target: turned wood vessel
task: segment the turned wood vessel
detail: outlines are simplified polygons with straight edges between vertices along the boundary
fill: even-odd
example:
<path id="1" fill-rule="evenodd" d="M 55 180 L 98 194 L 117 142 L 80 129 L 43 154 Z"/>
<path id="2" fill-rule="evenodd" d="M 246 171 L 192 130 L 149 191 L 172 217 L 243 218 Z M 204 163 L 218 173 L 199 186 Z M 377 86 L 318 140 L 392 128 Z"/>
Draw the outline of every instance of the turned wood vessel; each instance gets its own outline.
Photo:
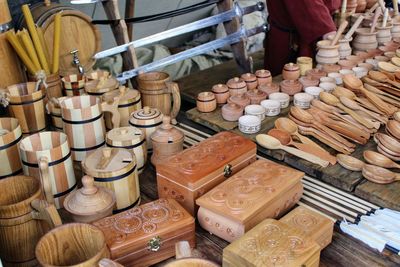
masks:
<path id="1" fill-rule="evenodd" d="M 321 70 L 317 68 L 313 68 L 315 69 L 308 70 L 306 73 L 306 75 L 311 77 L 311 79 L 318 80 L 318 82 L 320 78 L 323 77 L 327 76 L 327 73 L 326 72 Z"/>
<path id="2" fill-rule="evenodd" d="M 158 109 L 152 108 L 146 106 L 142 109 L 138 110 L 131 114 L 131 117 L 129 123 L 130 125 L 139 129 L 144 133 L 146 139 L 147 147 L 148 150 L 152 150 L 151 135 L 162 123 L 163 115 Z"/>
<path id="3" fill-rule="evenodd" d="M 275 218 L 280 216 L 286 212 L 297 203 L 302 194 L 303 188 L 301 180 L 305 174 L 294 169 L 280 165 L 271 161 L 260 159 L 251 164 L 237 173 L 196 200 L 196 204 L 200 206 L 198 213 L 198 219 L 201 226 L 206 230 L 216 235 L 229 242 L 236 240 L 263 220 L 267 218 Z"/>
<path id="4" fill-rule="evenodd" d="M 297 64 L 291 63 L 287 63 L 289 64 L 285 64 L 282 71 L 282 78 L 285 80 L 297 80 L 300 76 L 300 68 Z"/>
<path id="5" fill-rule="evenodd" d="M 271 83 L 264 85 L 259 85 L 257 88 L 257 89 L 266 93 L 267 95 L 268 96 L 273 93 L 279 92 L 280 90 L 279 84 L 271 82 Z"/>
<path id="6" fill-rule="evenodd" d="M 151 135 L 151 139 L 153 146 L 153 153 L 151 159 L 151 163 L 156 166 L 165 159 L 177 154 L 178 153 L 183 150 L 184 135 L 183 132 L 174 127 L 171 123 L 171 118 L 168 116 L 164 116 L 162 125 Z"/>
<path id="7" fill-rule="evenodd" d="M 107 147 L 98 149 L 83 160 L 82 165 L 84 172 L 94 178 L 95 185 L 102 186 L 111 190 L 114 192 L 116 199 L 116 205 L 114 208 L 114 212 L 120 212 L 138 205 L 140 201 L 140 192 L 136 160 L 135 156 L 131 150 L 120 148 L 111 148 Z"/>
<path id="8" fill-rule="evenodd" d="M 40 265 L 46 267 L 65 267 L 69 266 L 90 267 L 97 266 L 98 262 L 103 258 L 108 258 L 110 254 L 109 249 L 107 248 L 105 236 L 101 230 L 93 225 L 82 223 L 70 223 L 58 227 L 52 230 L 42 237 L 36 246 L 35 253 Z"/>
<path id="9" fill-rule="evenodd" d="M 0 130 L 2 131 L 0 134 L 0 180 L 7 177 L 16 175 L 22 172 L 22 167 L 19 154 L 18 147 L 22 138 L 22 133 L 21 128 L 17 119 L 13 118 L 0 118 Z"/>
<path id="10" fill-rule="evenodd" d="M 221 113 L 224 120 L 229 121 L 236 121 L 243 115 L 243 111 L 244 111 L 243 107 L 237 104 L 233 103 L 227 103 L 229 104 L 225 104 L 221 109 Z"/>
<path id="11" fill-rule="evenodd" d="M 243 79 L 236 77 L 233 78 L 228 80 L 226 84 L 227 85 L 231 96 L 243 94 L 247 92 L 247 86 L 246 82 Z"/>
<path id="12" fill-rule="evenodd" d="M 117 107 L 118 103 L 118 98 L 115 98 L 113 103 L 101 102 L 98 97 L 87 95 L 82 96 L 77 96 L 66 99 L 60 103 L 62 111 L 62 116 L 64 132 L 67 134 L 72 153 L 73 159 L 76 161 L 82 161 L 86 156 L 105 144 L 105 133 L 106 135 L 105 125 L 103 117 L 103 112 L 107 111 L 112 113 L 112 121 L 115 128 L 119 127 L 120 117 Z"/>
<path id="13" fill-rule="evenodd" d="M 220 104 L 225 104 L 230 95 L 229 90 L 227 86 L 223 84 L 217 84 L 212 87 L 212 92 L 214 93 L 216 100 L 217 104 L 222 105 Z"/>
<path id="14" fill-rule="evenodd" d="M 255 74 L 257 78 L 258 86 L 263 85 L 264 85 L 268 84 L 272 82 L 272 76 L 270 72 L 270 71 L 263 69 L 255 71 Z"/>
<path id="15" fill-rule="evenodd" d="M 64 91 L 64 95 L 69 96 L 79 96 L 85 94 L 85 87 L 86 79 L 84 75 L 80 74 L 71 74 L 66 76 L 61 79 Z"/>
<path id="16" fill-rule="evenodd" d="M 339 52 L 339 46 L 338 44 L 334 45 L 332 45 L 330 40 L 322 40 L 318 42 L 317 43 L 317 47 L 316 62 L 319 64 L 335 64 L 339 61 L 340 57 Z"/>
<path id="17" fill-rule="evenodd" d="M 111 258 L 126 267 L 141 267 L 153 265 L 166 259 L 175 256 L 175 243 L 181 241 L 188 241 L 192 249 L 195 245 L 195 219 L 178 203 L 172 199 L 167 199 L 161 198 L 157 200 L 126 211 L 116 215 L 99 220 L 93 224 L 102 230 L 106 238 L 106 242 L 111 252 Z"/>
<path id="18" fill-rule="evenodd" d="M 135 155 L 137 162 L 137 166 L 138 174 L 142 173 L 146 163 L 147 159 L 147 147 L 145 135 L 141 130 L 135 127 L 131 126 L 122 127 L 113 129 L 108 132 L 106 136 L 106 142 L 107 146 L 117 148 L 122 148 L 132 150 Z"/>
<path id="19" fill-rule="evenodd" d="M 240 94 L 232 95 L 229 97 L 227 102 L 230 103 L 238 104 L 239 105 L 243 108 L 244 108 L 251 103 L 250 99 L 245 92 L 244 94 Z"/>
<path id="20" fill-rule="evenodd" d="M 365 0 L 357 0 L 357 6 L 355 10 L 356 13 L 361 13 L 365 12 L 367 5 L 367 1 Z"/>
<path id="21" fill-rule="evenodd" d="M 378 44 L 379 45 L 383 45 L 386 43 L 390 42 L 392 39 L 392 37 L 391 30 L 393 26 L 392 25 L 388 23 L 387 26 L 384 27 L 380 26 L 376 26 L 377 32 L 376 37 Z"/>
<path id="22" fill-rule="evenodd" d="M 180 241 L 175 244 L 176 256 L 175 255 L 176 260 L 173 261 L 166 264 L 165 267 L 218 267 L 220 266 L 206 259 L 198 258 L 193 256 L 192 253 L 189 242 L 185 241 Z"/>
<path id="23" fill-rule="evenodd" d="M 215 96 L 214 93 L 210 92 L 202 92 L 198 94 L 196 101 L 197 110 L 200 112 L 202 112 L 206 113 L 214 111 L 217 107 L 217 101 Z"/>
<path id="24" fill-rule="evenodd" d="M 113 77 L 111 75 L 108 71 L 100 70 L 95 70 L 85 74 L 86 81 L 85 86 L 85 92 L 89 94 L 90 95 L 100 96 L 106 93 L 111 92 L 114 90 L 118 89 L 119 85 L 119 82 Z"/>
<path id="25" fill-rule="evenodd" d="M 291 96 L 302 91 L 303 86 L 302 85 L 299 81 L 295 80 L 283 80 L 280 84 L 280 86 L 281 92 L 285 93 Z"/>
<path id="26" fill-rule="evenodd" d="M 247 97 L 250 99 L 250 104 L 260 104 L 263 99 L 264 101 L 267 97 L 267 93 L 264 92 L 264 91 L 256 89 L 253 89 L 246 92 Z"/>
<path id="27" fill-rule="evenodd" d="M 71 191 L 75 189 L 77 184 L 76 181 L 70 149 L 68 143 L 67 137 L 64 133 L 58 132 L 41 132 L 27 137 L 22 140 L 19 147 L 21 160 L 23 169 L 25 175 L 39 178 L 45 172 L 49 172 L 49 178 L 51 185 L 51 189 L 55 202 L 56 208 L 61 208 L 65 198 Z M 38 164 L 42 161 L 47 162 L 44 164 Z"/>
<path id="28" fill-rule="evenodd" d="M 299 81 L 304 89 L 311 86 L 318 86 L 319 82 L 319 80 L 312 79 L 310 76 L 304 76 L 299 78 Z"/>
<path id="29" fill-rule="evenodd" d="M 359 51 L 365 51 L 373 49 L 376 49 L 378 46 L 378 42 L 376 36 L 377 32 L 375 31 L 371 33 L 369 28 L 360 28 L 356 30 L 356 35 L 352 43 L 354 50 Z"/>
<path id="30" fill-rule="evenodd" d="M 311 57 L 307 57 L 303 56 L 304 57 L 298 57 L 296 62 L 300 69 L 300 75 L 302 76 L 306 75 L 306 72 L 311 69 L 313 68 L 313 61 Z"/>
<path id="31" fill-rule="evenodd" d="M 10 86 L 7 87 L 7 93 L 9 100 L 8 110 L 11 116 L 17 118 L 20 124 L 23 134 L 31 134 L 45 130 L 46 126 L 46 121 L 45 104 L 44 100 L 46 96 L 46 91 L 44 86 L 42 83 L 39 87 L 39 90 L 36 91 L 36 82 L 29 82 Z"/>
<path id="32" fill-rule="evenodd" d="M 337 42 L 339 42 L 339 46 L 338 50 L 340 59 L 346 59 L 346 57 L 352 54 L 352 49 L 350 45 L 350 42 L 354 39 L 352 38 L 348 39 L 341 39 Z"/>
<path id="33" fill-rule="evenodd" d="M 173 198 L 183 205 L 192 215 L 196 214 L 197 208 L 195 204 L 195 200 L 226 179 L 255 160 L 256 146 L 253 142 L 243 137 L 233 133 L 227 132 L 221 132 L 199 143 L 198 145 L 182 151 L 177 154 L 166 159 L 157 165 L 157 184 L 159 197 Z"/>
<path id="34" fill-rule="evenodd" d="M 174 120 L 178 114 L 181 105 L 181 101 L 178 83 L 170 82 L 170 78 L 168 74 L 164 72 L 150 72 L 141 74 L 137 78 L 139 88 L 138 88 L 142 96 L 142 102 L 143 106 L 148 106 L 160 110 L 164 115 L 168 115 Z"/>
<path id="35" fill-rule="evenodd" d="M 393 26 L 391 29 L 391 32 L 392 38 L 399 38 L 400 36 L 400 17 L 393 17 L 391 22 Z"/>
<path id="36" fill-rule="evenodd" d="M 251 73 L 244 73 L 246 74 L 242 74 L 241 77 L 245 82 L 247 86 L 247 89 L 250 90 L 257 88 L 258 84 L 258 80 L 256 75 Z"/>

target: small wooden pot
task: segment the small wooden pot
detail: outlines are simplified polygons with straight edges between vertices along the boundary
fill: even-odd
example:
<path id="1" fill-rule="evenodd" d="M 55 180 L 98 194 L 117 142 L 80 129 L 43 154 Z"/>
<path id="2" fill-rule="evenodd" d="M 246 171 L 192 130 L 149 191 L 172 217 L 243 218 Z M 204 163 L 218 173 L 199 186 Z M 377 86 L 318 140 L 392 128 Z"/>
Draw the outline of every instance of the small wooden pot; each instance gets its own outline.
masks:
<path id="1" fill-rule="evenodd" d="M 340 59 L 344 59 L 348 56 L 352 54 L 352 49 L 350 45 L 350 42 L 354 39 L 352 38 L 348 39 L 343 39 L 339 40 L 339 49 L 338 47 L 339 55 Z"/>
<path id="2" fill-rule="evenodd" d="M 251 73 L 244 73 L 246 74 L 242 74 L 241 77 L 245 82 L 247 86 L 247 89 L 250 90 L 257 88 L 258 82 L 256 75 Z"/>
<path id="3" fill-rule="evenodd" d="M 400 17 L 394 17 L 393 19 L 392 17 L 392 22 L 391 22 L 393 26 L 391 29 L 391 32 L 392 38 L 399 38 L 400 36 Z"/>
<path id="4" fill-rule="evenodd" d="M 85 94 L 85 87 L 86 79 L 84 75 L 80 74 L 73 74 L 66 76 L 61 79 L 64 91 L 64 95 L 69 96 L 79 96 Z"/>
<path id="5" fill-rule="evenodd" d="M 299 81 L 293 80 L 283 80 L 280 84 L 281 92 L 285 93 L 291 96 L 297 93 L 301 92 L 302 88 L 303 88 L 301 83 Z"/>
<path id="6" fill-rule="evenodd" d="M 164 116 L 162 125 L 151 135 L 151 139 L 153 144 L 153 153 L 151 159 L 152 165 L 156 166 L 165 159 L 174 155 L 183 150 L 184 135 L 181 131 L 177 129 L 172 125 L 170 124 L 171 120 L 170 116 Z"/>
<path id="7" fill-rule="evenodd" d="M 376 26 L 377 32 L 376 36 L 378 43 L 378 45 L 383 45 L 386 43 L 391 41 L 392 40 L 391 29 L 394 27 L 390 24 L 389 23 L 386 27 Z"/>
<path id="8" fill-rule="evenodd" d="M 365 0 L 357 0 L 357 6 L 355 12 L 358 13 L 364 13 L 366 9 L 367 5 L 367 1 Z"/>
<path id="9" fill-rule="evenodd" d="M 360 28 L 356 30 L 356 35 L 352 43 L 354 50 L 359 51 L 365 51 L 373 49 L 376 49 L 378 46 L 378 42 L 376 36 L 377 32 L 376 31 L 372 33 L 370 32 L 370 28 Z"/>
<path id="10" fill-rule="evenodd" d="M 267 98 L 267 94 L 261 90 L 256 89 L 252 89 L 247 92 L 246 93 L 250 100 L 250 104 L 260 104 L 261 101 Z"/>
<path id="11" fill-rule="evenodd" d="M 266 93 L 267 95 L 268 96 L 273 93 L 279 92 L 280 90 L 279 84 L 275 83 L 272 82 L 272 83 L 264 85 L 259 85 L 257 88 L 257 89 Z"/>
<path id="12" fill-rule="evenodd" d="M 302 76 L 306 75 L 306 72 L 311 69 L 313 68 L 313 61 L 311 57 L 307 57 L 303 56 L 304 57 L 298 57 L 296 62 L 300 69 L 300 75 Z"/>
<path id="13" fill-rule="evenodd" d="M 316 62 L 319 64 L 335 64 L 340 60 L 339 51 L 339 45 L 331 45 L 331 41 L 329 40 L 324 40 L 317 42 L 317 47 L 318 51 L 316 55 Z"/>
<path id="14" fill-rule="evenodd" d="M 306 73 L 306 75 L 311 77 L 311 79 L 318 80 L 318 82 L 320 78 L 323 77 L 327 76 L 327 73 L 326 72 L 321 70 L 317 68 L 313 68 L 315 69 L 308 70 Z"/>
<path id="15" fill-rule="evenodd" d="M 255 71 L 255 74 L 257 78 L 258 84 L 258 86 L 262 85 L 266 85 L 272 83 L 272 76 L 270 72 L 270 71 L 263 69 Z"/>
<path id="16" fill-rule="evenodd" d="M 18 147 L 22 138 L 22 133 L 21 128 L 17 119 L 13 118 L 0 118 L 0 129 L 2 129 L 0 136 L 0 180 L 7 177 L 16 175 L 22 172 L 22 167 L 18 150 Z"/>
<path id="17" fill-rule="evenodd" d="M 299 79 L 299 81 L 301 84 L 303 88 L 305 88 L 311 86 L 318 86 L 319 82 L 319 80 L 315 80 L 313 79 L 309 76 L 304 76 Z"/>
<path id="18" fill-rule="evenodd" d="M 216 97 L 215 97 L 214 93 L 210 92 L 202 92 L 198 94 L 196 101 L 197 109 L 199 112 L 203 112 L 206 113 L 214 111 L 216 109 L 217 105 Z"/>
<path id="19" fill-rule="evenodd" d="M 229 98 L 227 102 L 230 103 L 234 103 L 239 105 L 243 108 L 250 104 L 250 99 L 246 94 L 242 94 L 240 95 L 234 95 Z"/>
<path id="20" fill-rule="evenodd" d="M 222 107 L 221 111 L 223 119 L 227 121 L 237 121 L 243 114 L 243 110 L 244 110 L 242 106 L 234 103 L 230 103 L 226 104 Z"/>
<path id="21" fill-rule="evenodd" d="M 226 85 L 227 85 L 231 96 L 243 94 L 247 92 L 247 85 L 246 83 L 243 79 L 236 77 L 229 80 L 228 81 Z"/>
<path id="22" fill-rule="evenodd" d="M 52 230 L 42 237 L 36 246 L 35 253 L 40 265 L 46 267 L 65 267 L 69 266 L 90 267 L 97 266 L 98 262 L 103 258 L 108 258 L 110 254 L 106 244 L 103 232 L 98 228 L 90 224 L 78 223 L 70 223 L 58 227 Z"/>
<path id="23" fill-rule="evenodd" d="M 297 80 L 300 76 L 300 68 L 297 64 L 291 63 L 287 63 L 289 64 L 285 64 L 283 69 L 282 72 L 282 78 L 285 80 Z"/>
<path id="24" fill-rule="evenodd" d="M 227 86 L 223 84 L 217 84 L 212 87 L 212 92 L 214 93 L 216 100 L 217 104 L 225 104 L 230 95 L 229 90 Z"/>

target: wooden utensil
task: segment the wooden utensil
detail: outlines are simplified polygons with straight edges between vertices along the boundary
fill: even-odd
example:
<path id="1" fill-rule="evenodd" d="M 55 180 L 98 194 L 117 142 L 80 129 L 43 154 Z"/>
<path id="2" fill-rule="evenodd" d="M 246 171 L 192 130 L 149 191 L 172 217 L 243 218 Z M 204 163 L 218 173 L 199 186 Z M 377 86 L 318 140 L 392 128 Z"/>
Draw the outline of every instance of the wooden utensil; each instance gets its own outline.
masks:
<path id="1" fill-rule="evenodd" d="M 400 122 L 400 111 L 396 112 L 393 114 L 393 119 L 394 119 L 399 122 Z"/>
<path id="2" fill-rule="evenodd" d="M 386 75 L 378 71 L 376 71 L 371 70 L 368 74 L 370 78 L 379 82 L 388 83 L 396 87 L 396 88 L 400 88 L 400 83 L 390 80 Z"/>
<path id="3" fill-rule="evenodd" d="M 383 149 L 383 147 L 378 145 L 377 149 L 379 153 L 380 153 L 385 156 L 391 159 L 392 160 L 396 161 L 400 161 L 400 157 L 396 156 L 393 155 L 387 152 Z"/>
<path id="4" fill-rule="evenodd" d="M 395 120 L 389 120 L 387 124 L 386 125 L 386 131 L 393 136 L 399 140 L 400 140 L 400 122 L 399 122 Z"/>
<path id="5" fill-rule="evenodd" d="M 375 30 L 379 16 L 382 14 L 382 10 L 378 8 L 377 10 L 376 8 L 376 10 L 373 17 L 371 26 L 370 33 L 376 32 L 375 31 Z"/>
<path id="6" fill-rule="evenodd" d="M 336 155 L 338 163 L 343 167 L 349 170 L 354 171 L 361 171 L 363 167 L 365 164 L 364 162 L 354 157 L 348 155 L 342 154 L 338 154 Z"/>
<path id="7" fill-rule="evenodd" d="M 394 154 L 399 154 L 400 156 L 400 142 L 394 138 L 389 135 L 381 133 L 377 133 L 374 137 L 375 138 L 386 148 L 390 150 Z"/>
<path id="8" fill-rule="evenodd" d="M 368 110 L 369 109 L 366 109 L 357 104 L 358 103 L 346 97 L 340 97 L 340 100 L 343 105 L 353 110 L 359 110 L 364 112 L 371 116 L 373 118 L 379 121 L 383 124 L 386 124 L 388 120 L 388 119 L 383 117 L 378 114 Z M 379 127 L 378 128 L 379 130 Z"/>
<path id="9" fill-rule="evenodd" d="M 362 170 L 363 177 L 370 181 L 375 183 L 382 184 L 387 184 L 400 180 L 400 174 L 396 173 L 381 167 L 367 164 L 365 164 Z"/>
<path id="10" fill-rule="evenodd" d="M 378 69 L 381 70 L 387 71 L 390 72 L 395 72 L 400 70 L 400 67 L 397 66 L 389 62 L 388 62 L 380 61 L 382 62 L 378 62 Z"/>
<path id="11" fill-rule="evenodd" d="M 381 83 L 369 78 L 369 77 L 366 76 L 362 78 L 363 82 L 366 89 L 373 92 L 374 89 L 369 89 L 372 87 L 378 88 L 394 96 L 400 97 L 400 90 L 387 84 Z"/>
<path id="12" fill-rule="evenodd" d="M 395 56 L 396 57 L 392 57 L 391 59 L 391 63 L 392 63 L 397 66 L 400 66 L 400 58 Z"/>
<path id="13" fill-rule="evenodd" d="M 358 97 L 357 96 L 354 92 L 346 88 L 337 86 L 331 93 L 337 97 L 344 96 L 348 97 L 348 98 L 358 102 L 358 103 L 364 107 L 369 109 L 370 110 L 380 114 L 383 115 L 384 113 L 378 109 L 368 100 L 364 98 Z"/>
<path id="14" fill-rule="evenodd" d="M 361 23 L 365 17 L 362 15 L 360 15 L 346 34 L 343 39 L 348 40 L 350 39 Z"/>
<path id="15" fill-rule="evenodd" d="M 399 104 L 400 100 L 400 98 L 397 97 L 390 93 L 386 93 L 386 92 L 379 89 L 369 84 L 365 84 L 365 89 L 372 92 L 376 94 L 383 100 L 395 106 Z M 400 90 L 398 93 L 399 93 L 400 96 Z M 391 88 L 390 90 L 392 90 Z M 397 92 L 396 93 L 397 95 Z"/>
<path id="16" fill-rule="evenodd" d="M 336 164 L 336 158 L 328 153 L 329 152 L 323 152 L 318 149 L 317 149 L 312 146 L 305 144 L 296 142 L 295 143 L 291 137 L 290 133 L 286 131 L 278 129 L 270 129 L 272 130 L 268 131 L 268 135 L 274 137 L 280 141 L 282 145 L 290 146 L 288 145 L 290 145 L 295 147 L 302 151 L 312 154 L 324 160 L 329 161 L 332 165 Z"/>
<path id="17" fill-rule="evenodd" d="M 374 151 L 368 150 L 367 150 L 363 152 L 364 159 L 368 162 L 368 163 L 385 168 L 395 168 L 400 169 L 400 165 L 396 163 L 386 156 Z"/>
<path id="18" fill-rule="evenodd" d="M 281 149 L 291 154 L 308 161 L 319 165 L 323 167 L 327 167 L 329 164 L 329 162 L 311 154 L 302 151 L 294 148 L 282 145 L 279 140 L 271 136 L 264 134 L 258 134 L 256 137 L 257 143 L 262 146 L 268 149 L 274 150 L 275 149 Z"/>
<path id="19" fill-rule="evenodd" d="M 343 20 L 345 21 L 342 21 L 335 35 L 332 40 L 330 45 L 332 46 L 336 45 L 339 39 L 344 31 L 348 25 L 348 21 L 347 20 Z"/>

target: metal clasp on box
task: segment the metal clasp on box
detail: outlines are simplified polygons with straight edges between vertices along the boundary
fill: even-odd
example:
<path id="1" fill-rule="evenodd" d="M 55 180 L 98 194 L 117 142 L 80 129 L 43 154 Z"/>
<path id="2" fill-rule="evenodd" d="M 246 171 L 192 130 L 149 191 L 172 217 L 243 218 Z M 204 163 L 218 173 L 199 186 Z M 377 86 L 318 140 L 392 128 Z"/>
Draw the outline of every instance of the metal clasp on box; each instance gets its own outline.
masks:
<path id="1" fill-rule="evenodd" d="M 224 167 L 223 173 L 224 171 L 224 177 L 229 177 L 232 173 L 232 165 L 228 164 Z"/>
<path id="2" fill-rule="evenodd" d="M 161 238 L 159 236 L 155 236 L 157 237 L 154 237 L 148 241 L 148 250 L 155 252 L 159 251 L 159 250 L 161 247 Z"/>

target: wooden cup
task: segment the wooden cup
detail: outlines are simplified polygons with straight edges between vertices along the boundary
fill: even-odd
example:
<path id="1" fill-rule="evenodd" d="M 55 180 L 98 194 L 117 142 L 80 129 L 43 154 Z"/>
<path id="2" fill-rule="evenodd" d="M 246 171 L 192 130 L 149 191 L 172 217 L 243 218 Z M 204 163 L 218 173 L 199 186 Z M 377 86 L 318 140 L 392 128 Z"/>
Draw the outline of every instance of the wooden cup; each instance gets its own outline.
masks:
<path id="1" fill-rule="evenodd" d="M 0 179 L 15 175 L 22 172 L 22 168 L 20 158 L 18 151 L 18 145 L 22 139 L 22 135 L 21 128 L 17 119 L 13 118 L 0 118 L 0 128 L 2 131 L 0 134 Z"/>

